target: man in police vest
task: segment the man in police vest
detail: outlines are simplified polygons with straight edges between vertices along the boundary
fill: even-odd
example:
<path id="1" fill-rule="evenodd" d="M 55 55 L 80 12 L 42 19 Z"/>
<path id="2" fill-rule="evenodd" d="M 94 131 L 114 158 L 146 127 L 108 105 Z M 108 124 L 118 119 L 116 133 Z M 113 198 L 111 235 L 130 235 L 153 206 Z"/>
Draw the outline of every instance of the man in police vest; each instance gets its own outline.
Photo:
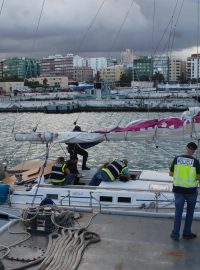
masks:
<path id="1" fill-rule="evenodd" d="M 192 239 L 198 237 L 191 230 L 194 212 L 197 199 L 197 189 L 198 183 L 200 179 L 200 166 L 199 162 L 193 155 L 198 146 L 193 142 L 187 144 L 184 154 L 179 156 L 175 157 L 170 167 L 169 175 L 173 177 L 173 190 L 175 198 L 175 209 L 174 226 L 171 234 L 171 238 L 176 241 L 178 241 L 180 236 L 180 231 L 182 216 L 185 202 L 186 200 L 187 205 L 187 209 L 184 227 L 182 235 L 183 239 Z"/>
<path id="2" fill-rule="evenodd" d="M 105 163 L 93 177 L 89 184 L 91 186 L 98 186 L 102 181 L 107 182 L 112 182 L 116 180 L 118 178 L 122 181 L 127 181 L 131 178 L 130 177 L 128 169 L 128 161 L 126 160 L 118 160 L 116 159 L 109 163 Z"/>
<path id="3" fill-rule="evenodd" d="M 52 167 L 52 171 L 50 177 L 50 182 L 54 185 L 68 185 L 73 184 L 73 180 L 74 178 L 70 171 L 70 169 L 68 165 L 66 163 L 64 157 L 59 157 L 56 161 L 56 162 Z"/>

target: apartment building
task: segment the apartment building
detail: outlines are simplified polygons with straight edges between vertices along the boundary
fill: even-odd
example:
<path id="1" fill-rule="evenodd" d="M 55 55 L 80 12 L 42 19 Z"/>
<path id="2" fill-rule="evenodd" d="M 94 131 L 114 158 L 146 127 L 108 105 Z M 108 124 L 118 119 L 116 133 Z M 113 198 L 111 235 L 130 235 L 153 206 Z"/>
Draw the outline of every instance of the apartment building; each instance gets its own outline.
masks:
<path id="1" fill-rule="evenodd" d="M 44 80 L 46 81 L 46 85 L 49 87 L 65 89 L 68 89 L 68 77 L 57 76 L 45 77 L 39 76 L 41 77 L 35 78 L 30 79 L 30 81 L 35 81 L 39 82 L 40 85 L 44 84 Z"/>
<path id="2" fill-rule="evenodd" d="M 87 58 L 89 57 L 84 58 L 77 55 L 75 57 L 74 55 L 73 62 L 74 68 L 79 67 L 90 67 L 93 71 L 93 78 L 97 73 L 97 72 L 101 70 L 103 68 L 107 67 L 107 59 L 104 57 L 95 57 Z"/>
<path id="3" fill-rule="evenodd" d="M 133 54 L 131 49 L 126 49 L 125 51 L 121 52 L 121 62 L 122 64 L 131 65 L 132 67 L 133 63 Z"/>
<path id="4" fill-rule="evenodd" d="M 65 56 L 59 55 L 55 55 L 44 58 L 41 59 L 40 66 L 41 72 L 40 76 L 43 77 L 48 77 L 63 76 L 65 77 L 66 75 L 69 79 L 73 79 L 73 54 L 68 54 Z"/>
<path id="5" fill-rule="evenodd" d="M 186 61 L 184 61 L 180 59 L 175 58 L 171 58 L 169 61 L 169 82 L 174 83 L 180 82 L 181 78 L 185 79 L 186 75 Z"/>
<path id="6" fill-rule="evenodd" d="M 40 73 L 39 60 L 22 57 L 14 57 L 12 58 L 4 59 L 2 68 L 3 78 L 10 78 L 15 77 L 19 79 L 23 79 L 28 78 L 35 77 L 39 76 Z"/>
<path id="7" fill-rule="evenodd" d="M 0 80 L 4 79 L 3 78 L 3 61 L 0 61 Z"/>
<path id="8" fill-rule="evenodd" d="M 189 81 L 193 81 L 191 80 L 198 79 L 199 81 L 200 75 L 200 54 L 192 54 L 191 56 L 187 58 L 186 68 L 187 72 L 186 75 L 186 79 Z"/>
<path id="9" fill-rule="evenodd" d="M 169 80 L 169 57 L 167 56 L 154 56 L 152 59 L 152 69 L 153 75 L 157 73 L 159 73 L 163 75 L 165 81 L 168 82 Z"/>
<path id="10" fill-rule="evenodd" d="M 114 65 L 116 66 L 112 66 L 105 68 L 101 69 L 100 71 L 100 75 L 101 79 L 105 81 L 106 82 L 116 82 L 120 81 L 120 78 L 122 74 L 124 69 L 123 66 L 119 65 Z"/>
<path id="11" fill-rule="evenodd" d="M 73 79 L 78 82 L 93 82 L 93 72 L 92 68 L 88 67 L 74 67 L 73 70 Z"/>
<path id="12" fill-rule="evenodd" d="M 133 60 L 133 81 L 137 81 L 144 80 L 142 81 L 146 80 L 147 81 L 152 79 L 152 72 L 153 74 L 152 67 L 152 57 L 150 56 L 141 56 Z"/>

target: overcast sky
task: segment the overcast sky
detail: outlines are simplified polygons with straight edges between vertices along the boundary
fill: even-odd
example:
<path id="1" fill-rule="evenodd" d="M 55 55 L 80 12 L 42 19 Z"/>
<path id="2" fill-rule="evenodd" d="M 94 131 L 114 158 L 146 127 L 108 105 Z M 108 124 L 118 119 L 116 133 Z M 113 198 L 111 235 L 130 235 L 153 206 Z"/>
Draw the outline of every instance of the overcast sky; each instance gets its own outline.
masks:
<path id="1" fill-rule="evenodd" d="M 41 57 L 56 54 L 61 54 L 72 53 L 87 56 L 102 56 L 111 57 L 115 54 L 128 48 L 132 49 L 135 55 L 147 55 L 162 54 L 188 56 L 192 53 L 198 53 L 197 45 L 200 43 L 198 36 L 199 29 L 198 22 L 200 21 L 198 11 L 200 0 L 90 0 L 0 0 L 0 58 L 11 56 L 20 56 Z"/>

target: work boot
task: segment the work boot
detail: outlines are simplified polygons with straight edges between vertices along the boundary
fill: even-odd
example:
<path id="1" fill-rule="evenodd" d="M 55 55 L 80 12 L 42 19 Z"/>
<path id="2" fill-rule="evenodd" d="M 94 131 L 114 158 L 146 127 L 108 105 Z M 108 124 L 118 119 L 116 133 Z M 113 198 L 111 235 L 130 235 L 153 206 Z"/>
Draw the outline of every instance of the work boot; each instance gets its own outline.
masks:
<path id="1" fill-rule="evenodd" d="M 179 241 L 179 237 L 174 235 L 175 234 L 171 234 L 170 236 L 172 240 L 177 241 Z"/>
<path id="2" fill-rule="evenodd" d="M 197 237 L 197 235 L 193 233 L 189 234 L 185 235 L 187 234 L 183 234 L 183 237 L 182 235 L 183 239 L 193 239 Z"/>
<path id="3" fill-rule="evenodd" d="M 90 168 L 86 166 L 82 166 L 82 170 L 90 170 Z"/>

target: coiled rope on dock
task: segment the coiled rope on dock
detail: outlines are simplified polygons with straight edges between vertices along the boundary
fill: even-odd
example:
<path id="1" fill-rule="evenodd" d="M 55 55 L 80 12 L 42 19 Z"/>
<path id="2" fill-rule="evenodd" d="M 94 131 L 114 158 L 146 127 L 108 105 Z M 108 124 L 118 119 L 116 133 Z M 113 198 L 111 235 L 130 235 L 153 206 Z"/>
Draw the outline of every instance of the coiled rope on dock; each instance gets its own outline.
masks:
<path id="1" fill-rule="evenodd" d="M 84 252 L 87 247 L 92 244 L 100 241 L 100 237 L 97 233 L 89 231 L 88 230 L 89 225 L 91 224 L 92 220 L 98 213 L 92 216 L 88 224 L 83 227 L 69 226 L 74 223 L 72 222 L 63 223 L 63 215 L 61 219 L 62 221 L 56 219 L 55 213 L 59 212 L 60 214 L 64 212 L 66 219 L 73 219 L 72 212 L 68 213 L 62 210 L 58 207 L 54 205 L 48 205 L 52 210 L 51 221 L 55 227 L 55 231 L 49 234 L 48 241 L 48 245 L 45 252 L 43 256 L 39 258 L 34 261 L 28 263 L 11 269 L 9 270 L 18 270 L 27 269 L 37 264 L 38 270 L 76 270 L 78 267 L 82 258 Z M 29 212 L 25 211 L 21 220 L 26 223 L 26 222 L 30 221 L 38 215 L 40 210 L 44 207 L 40 206 L 36 210 L 35 215 L 28 219 L 28 213 Z M 67 227 L 63 226 L 67 224 Z"/>
<path id="2" fill-rule="evenodd" d="M 49 240 L 47 248 L 45 254 L 40 258 L 36 260 L 25 265 L 20 266 L 16 268 L 10 270 L 18 270 L 27 269 L 32 266 L 40 263 L 37 270 L 76 270 L 78 267 L 82 258 L 84 251 L 86 247 L 92 244 L 100 241 L 100 237 L 97 233 L 91 232 L 81 228 L 80 230 L 74 231 L 70 230 L 62 229 L 61 233 L 53 233 L 49 235 Z"/>
<path id="3" fill-rule="evenodd" d="M 81 229 L 77 231 L 72 231 L 63 229 L 61 234 L 53 234 L 49 237 L 53 238 L 48 242 L 53 244 L 50 245 L 52 246 L 48 246 L 47 251 L 44 256 L 45 258 L 39 266 L 38 270 L 76 270 L 80 262 L 84 251 L 87 246 L 93 243 L 96 243 L 100 241 L 99 235 L 93 232 L 90 232 L 84 229 Z"/>

